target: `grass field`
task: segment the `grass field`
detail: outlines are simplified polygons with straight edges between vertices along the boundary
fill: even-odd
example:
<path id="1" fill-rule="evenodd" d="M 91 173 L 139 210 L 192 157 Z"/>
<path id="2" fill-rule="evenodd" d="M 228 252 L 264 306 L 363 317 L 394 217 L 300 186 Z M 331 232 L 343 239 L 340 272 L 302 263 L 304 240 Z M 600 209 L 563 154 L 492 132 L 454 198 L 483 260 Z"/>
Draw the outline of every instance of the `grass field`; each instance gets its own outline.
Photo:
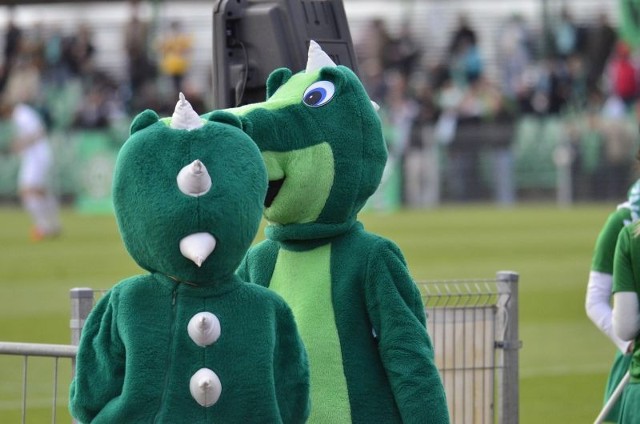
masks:
<path id="1" fill-rule="evenodd" d="M 520 353 L 520 422 L 524 424 L 593 422 L 599 411 L 604 383 L 614 349 L 590 322 L 584 313 L 584 298 L 592 248 L 598 231 L 613 205 L 583 205 L 561 209 L 554 205 L 524 206 L 509 209 L 481 206 L 446 207 L 424 211 L 405 211 L 386 214 L 367 213 L 360 216 L 368 229 L 393 240 L 402 248 L 415 279 L 485 278 L 494 276 L 498 270 L 511 270 L 520 273 L 520 335 L 524 345 Z M 113 216 L 80 215 L 65 209 L 63 216 L 65 232 L 60 239 L 36 244 L 30 243 L 26 236 L 29 224 L 28 218 L 18 209 L 0 208 L 1 233 L 0 278 L 0 340 L 52 343 L 69 343 L 69 312 L 68 289 L 80 286 L 106 288 L 125 277 L 140 272 L 121 245 Z M 0 423 L 19 422 L 22 359 L 0 357 Z M 50 367 L 36 362 L 30 369 L 29 384 L 35 391 L 28 394 L 33 407 L 28 422 L 48 422 L 40 414 L 46 411 L 51 386 Z M 67 388 L 64 382 L 59 403 L 66 404 Z M 68 422 L 67 416 L 58 415 L 58 422 Z M 66 365 L 58 372 L 67 373 Z"/>

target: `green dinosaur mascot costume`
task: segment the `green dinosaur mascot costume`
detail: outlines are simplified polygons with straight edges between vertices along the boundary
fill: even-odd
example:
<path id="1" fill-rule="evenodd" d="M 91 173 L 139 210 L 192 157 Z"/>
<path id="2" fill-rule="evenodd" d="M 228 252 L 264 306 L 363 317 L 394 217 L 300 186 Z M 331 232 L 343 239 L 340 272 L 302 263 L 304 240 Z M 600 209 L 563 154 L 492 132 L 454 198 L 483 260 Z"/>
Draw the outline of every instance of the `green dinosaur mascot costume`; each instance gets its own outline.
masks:
<path id="1" fill-rule="evenodd" d="M 400 249 L 392 241 L 365 231 L 356 215 L 379 185 L 387 155 L 379 118 L 373 105 L 356 75 L 345 66 L 336 66 L 315 42 L 311 42 L 306 70 L 294 75 L 287 69 L 278 69 L 270 75 L 267 85 L 267 101 L 229 110 L 248 123 L 248 131 L 260 149 L 266 164 L 270 186 L 265 202 L 266 240 L 251 249 L 237 272 L 241 277 L 269 287 L 284 297 L 292 309 L 309 356 L 311 383 L 311 423 L 448 423 L 449 419 L 444 389 L 434 362 L 432 344 L 425 327 L 425 312 L 419 291 L 411 277 Z"/>
<path id="2" fill-rule="evenodd" d="M 267 183 L 266 171 L 259 152 L 252 140 L 242 131 L 238 117 L 224 112 L 213 113 L 207 121 L 200 118 L 182 95 L 172 118 L 159 119 L 155 112 L 148 110 L 137 116 L 131 126 L 131 135 L 119 153 L 114 178 L 113 197 L 118 225 L 127 251 L 148 274 L 131 277 L 118 283 L 98 302 L 84 326 L 78 353 L 75 377 L 71 387 L 70 407 L 72 415 L 83 423 L 301 423 L 307 420 L 309 408 L 309 380 L 307 358 L 291 311 L 281 297 L 266 288 L 243 281 L 234 273 L 258 231 Z"/>

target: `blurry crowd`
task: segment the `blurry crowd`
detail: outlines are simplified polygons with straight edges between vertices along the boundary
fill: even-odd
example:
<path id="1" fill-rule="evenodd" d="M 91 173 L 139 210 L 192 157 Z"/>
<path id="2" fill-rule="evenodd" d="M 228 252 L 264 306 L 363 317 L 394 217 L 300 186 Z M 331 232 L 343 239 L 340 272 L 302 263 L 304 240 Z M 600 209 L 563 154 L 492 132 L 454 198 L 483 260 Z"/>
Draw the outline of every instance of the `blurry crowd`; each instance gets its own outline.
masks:
<path id="1" fill-rule="evenodd" d="M 635 118 L 636 101 L 639 93 L 638 64 L 634 49 L 618 36 L 618 32 L 604 11 L 592 22 L 577 22 L 566 7 L 542 28 L 535 28 L 522 16 L 514 15 L 500 25 L 496 39 L 493 73 L 488 73 L 488 59 L 481 45 L 480 35 L 467 15 L 460 14 L 446 46 L 429 46 L 439 51 L 439 55 L 429 54 L 411 32 L 411 25 L 407 21 L 393 34 L 382 19 L 372 19 L 365 33 L 356 43 L 361 75 L 372 97 L 382 105 L 383 115 L 390 129 L 388 136 L 390 154 L 403 164 L 400 190 L 403 203 L 410 206 L 423 206 L 440 198 L 464 201 L 489 197 L 506 204 L 515 201 L 513 142 L 521 119 L 544 120 L 563 120 L 560 144 L 567 148 L 574 184 L 573 197 L 619 198 L 627 191 L 637 136 L 637 125 L 630 130 L 626 122 Z M 487 150 L 490 156 L 493 181 L 488 185 L 482 185 L 481 154 Z M 444 167 L 441 182 L 428 170 L 430 154 L 440 154 L 439 164 Z"/>
<path id="2" fill-rule="evenodd" d="M 490 198 L 507 205 L 516 201 L 517 185 L 514 175 L 514 142 L 521 118 L 543 120 L 562 119 L 562 133 L 557 141 L 568 153 L 576 198 L 619 198 L 628 185 L 632 155 L 637 139 L 637 128 L 625 124 L 636 119 L 636 102 L 640 90 L 635 47 L 624 42 L 605 12 L 590 22 L 577 22 L 567 7 L 544 26 L 532 26 L 523 16 L 514 15 L 500 25 L 495 42 L 495 56 L 490 63 L 481 41 L 488 34 L 477 31 L 469 17 L 461 13 L 445 45 L 425 48 L 428 44 L 414 36 L 409 21 L 392 33 L 384 19 L 373 19 L 354 42 L 359 61 L 359 73 L 373 100 L 380 104 L 390 155 L 390 166 L 396 167 L 395 178 L 388 178 L 396 187 L 398 203 L 419 208 L 443 200 L 463 201 Z M 171 113 L 178 91 L 184 91 L 196 110 L 206 110 L 205 94 L 191 88 L 185 78 L 191 70 L 193 37 L 188 28 L 176 19 L 160 27 L 140 17 L 138 0 L 130 1 L 130 17 L 119 40 L 126 57 L 124 77 L 115 77 L 96 66 L 95 58 L 98 47 L 91 27 L 80 23 L 73 31 L 39 24 L 25 28 L 17 25 L 11 12 L 5 27 L 3 61 L 0 70 L 0 102 L 27 98 L 49 124 L 67 129 L 106 129 L 142 109 L 151 108 L 166 116 Z M 486 167 L 481 159 L 489 155 L 490 182 L 486 182 Z M 75 102 L 60 103 L 72 90 L 75 86 Z"/>
<path id="3" fill-rule="evenodd" d="M 15 21 L 14 10 L 10 8 L 4 36 L 4 48 L 2 66 L 0 70 L 0 99 L 9 104 L 25 100 L 38 109 L 47 123 L 52 126 L 74 129 L 106 129 L 114 122 L 144 108 L 153 108 L 162 113 L 172 110 L 179 91 L 189 89 L 184 82 L 185 75 L 189 72 L 191 60 L 192 37 L 179 20 L 171 21 L 166 30 L 155 30 L 148 21 L 142 20 L 139 15 L 139 1 L 131 1 L 131 16 L 124 28 L 122 39 L 113 42 L 121 42 L 126 59 L 126 73 L 124 78 L 115 77 L 96 65 L 95 59 L 97 46 L 92 27 L 80 22 L 73 30 L 38 23 L 28 27 L 21 27 Z M 191 102 L 201 102 L 202 93 L 191 93 Z M 69 102 L 61 103 L 62 98 L 71 98 Z M 54 109 L 70 109 L 63 112 Z"/>

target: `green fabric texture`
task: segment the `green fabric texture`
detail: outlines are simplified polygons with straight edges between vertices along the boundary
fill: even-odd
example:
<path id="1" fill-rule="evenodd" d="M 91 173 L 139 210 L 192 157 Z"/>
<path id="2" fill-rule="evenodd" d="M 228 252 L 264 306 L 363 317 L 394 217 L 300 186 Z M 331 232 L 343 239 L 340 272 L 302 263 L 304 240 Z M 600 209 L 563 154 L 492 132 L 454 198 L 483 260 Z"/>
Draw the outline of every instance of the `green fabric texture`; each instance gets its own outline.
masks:
<path id="1" fill-rule="evenodd" d="M 266 197 L 273 200 L 265 209 L 267 239 L 251 248 L 238 270 L 241 278 L 272 287 L 292 307 L 310 358 L 311 388 L 311 423 L 449 423 L 449 417 L 444 389 L 433 359 L 433 348 L 425 327 L 425 314 L 419 291 L 411 278 L 399 248 L 390 241 L 365 231 L 356 215 L 379 185 L 387 155 L 379 118 L 358 77 L 345 66 L 326 66 L 316 70 L 294 74 L 285 69 L 273 71 L 267 82 L 268 100 L 229 110 L 247 123 L 247 130 L 265 157 L 270 179 L 280 179 L 281 187 Z M 311 213 L 296 203 L 310 195 L 295 192 L 323 179 L 317 175 L 327 175 L 327 167 L 332 167 L 333 182 L 327 199 L 320 205 L 315 201 L 305 203 L 318 218 L 310 222 Z M 333 160 L 313 161 L 304 167 L 291 165 L 305 150 L 325 143 L 330 146 Z M 312 193 L 318 198 L 323 198 L 322 182 Z M 335 339 L 339 344 L 339 355 L 334 347 Z M 348 397 L 348 406 L 339 401 Z M 277 170 L 273 158 L 278 153 Z"/>
<path id="2" fill-rule="evenodd" d="M 613 285 L 612 292 L 636 292 L 640 297 L 640 263 L 634 258 L 638 258 L 640 254 L 640 238 L 633 233 L 638 230 L 638 224 L 637 223 L 624 227 L 620 232 L 615 251 L 614 262 Z M 640 337 L 635 338 L 630 368 L 631 382 L 635 384 L 640 383 Z"/>
<path id="3" fill-rule="evenodd" d="M 113 197 L 118 226 L 128 253 L 149 273 L 128 278 L 118 283 L 100 300 L 87 319 L 80 342 L 75 375 L 70 391 L 70 412 L 81 423 L 304 423 L 309 415 L 309 377 L 308 360 L 291 310 L 279 294 L 260 286 L 242 281 L 234 272 L 255 237 L 261 217 L 267 174 L 260 152 L 241 128 L 240 120 L 232 114 L 221 112 L 211 114 L 202 127 L 189 130 L 171 128 L 171 119 L 159 120 L 155 112 L 147 110 L 136 117 L 131 126 L 131 135 L 119 152 L 114 178 Z M 198 159 L 203 163 L 212 180 L 211 188 L 197 197 L 187 194 L 178 187 L 177 176 L 181 169 Z M 179 246 L 183 237 L 200 232 L 212 234 L 216 240 L 215 248 L 200 267 L 182 255 Z M 192 376 L 203 367 L 213 371 L 220 381 L 220 397 L 211 405 L 202 405 L 190 389 Z M 220 323 L 220 337 L 201 346 L 188 330 L 191 319 L 202 311 L 213 314 Z"/>
<path id="4" fill-rule="evenodd" d="M 623 355 L 617 348 L 615 354 L 615 355 L 609 375 L 607 380 L 603 403 L 605 405 L 629 369 L 631 361 L 632 355 Z M 617 423 L 620 415 L 622 400 L 619 398 L 605 418 L 604 422 Z"/>
<path id="5" fill-rule="evenodd" d="M 621 413 L 617 423 L 620 424 L 636 424 L 640 422 L 640 384 L 636 383 L 629 383 L 622 394 L 621 405 Z"/>

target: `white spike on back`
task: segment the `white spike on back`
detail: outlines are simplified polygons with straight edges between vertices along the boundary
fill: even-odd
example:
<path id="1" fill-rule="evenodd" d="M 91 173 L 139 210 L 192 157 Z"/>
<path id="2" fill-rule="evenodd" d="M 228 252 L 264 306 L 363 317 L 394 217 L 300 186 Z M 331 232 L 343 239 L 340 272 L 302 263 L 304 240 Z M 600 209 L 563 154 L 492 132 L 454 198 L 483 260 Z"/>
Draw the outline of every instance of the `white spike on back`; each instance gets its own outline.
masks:
<path id="1" fill-rule="evenodd" d="M 187 327 L 189 336 L 198 346 L 205 347 L 216 342 L 220 336 L 221 332 L 220 320 L 213 314 L 209 312 L 201 312 L 194 315 L 189 322 Z"/>
<path id="2" fill-rule="evenodd" d="M 310 39 L 308 54 L 308 58 L 306 68 L 306 72 L 311 72 L 319 69 L 323 67 L 335 67 L 337 66 L 322 49 L 318 43 Z"/>
<path id="3" fill-rule="evenodd" d="M 222 389 L 219 377 L 211 370 L 207 368 L 201 368 L 190 378 L 190 392 L 194 399 L 203 407 L 209 407 L 217 402 L 221 394 Z"/>
<path id="4" fill-rule="evenodd" d="M 202 127 L 204 123 L 200 117 L 193 109 L 191 104 L 186 99 L 183 93 L 179 92 L 179 99 L 176 105 L 171 121 L 171 128 L 177 129 L 192 130 Z"/>
<path id="5" fill-rule="evenodd" d="M 196 160 L 182 168 L 177 175 L 177 184 L 181 192 L 190 196 L 197 197 L 204 195 L 209 191 L 212 185 L 212 181 L 207 169 L 201 161 L 196 159 Z"/>
<path id="6" fill-rule="evenodd" d="M 199 233 L 195 233 L 185 237 L 180 241 L 179 246 L 181 254 L 186 258 L 194 262 L 199 268 L 213 251 L 216 245 L 216 240 L 211 234 L 204 232 Z"/>

